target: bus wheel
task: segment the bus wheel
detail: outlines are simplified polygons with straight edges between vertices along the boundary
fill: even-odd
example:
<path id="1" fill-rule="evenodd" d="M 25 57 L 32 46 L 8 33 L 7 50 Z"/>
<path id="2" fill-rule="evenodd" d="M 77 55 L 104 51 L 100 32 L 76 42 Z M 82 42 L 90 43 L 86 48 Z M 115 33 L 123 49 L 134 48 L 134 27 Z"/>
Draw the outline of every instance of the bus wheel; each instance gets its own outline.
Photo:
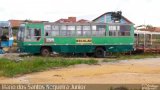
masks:
<path id="1" fill-rule="evenodd" d="M 41 49 L 41 55 L 44 56 L 49 56 L 50 54 L 51 53 L 49 48 L 44 47 L 44 48 Z"/>
<path id="2" fill-rule="evenodd" d="M 96 48 L 95 51 L 95 57 L 100 58 L 104 58 L 105 56 L 105 52 L 103 48 L 99 47 L 100 48 Z"/>

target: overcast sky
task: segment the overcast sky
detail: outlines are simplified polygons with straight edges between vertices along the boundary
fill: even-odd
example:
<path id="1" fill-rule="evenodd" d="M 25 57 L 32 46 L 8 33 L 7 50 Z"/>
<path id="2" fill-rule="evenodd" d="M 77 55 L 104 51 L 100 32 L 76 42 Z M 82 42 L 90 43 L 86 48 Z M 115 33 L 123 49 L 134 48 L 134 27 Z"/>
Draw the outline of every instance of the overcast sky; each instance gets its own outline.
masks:
<path id="1" fill-rule="evenodd" d="M 154 26 L 160 26 L 160 0 L 0 0 L 0 21 L 5 20 L 14 19 L 25 20 L 23 19 L 38 20 L 53 21 L 57 20 L 61 18 L 66 18 L 69 16 L 75 16 L 79 19 L 82 18 L 90 20 L 92 20 L 102 14 L 106 12 L 114 11 L 118 11 L 120 10 L 122 11 L 122 15 L 124 16 L 137 25 L 144 24 L 150 24 Z"/>

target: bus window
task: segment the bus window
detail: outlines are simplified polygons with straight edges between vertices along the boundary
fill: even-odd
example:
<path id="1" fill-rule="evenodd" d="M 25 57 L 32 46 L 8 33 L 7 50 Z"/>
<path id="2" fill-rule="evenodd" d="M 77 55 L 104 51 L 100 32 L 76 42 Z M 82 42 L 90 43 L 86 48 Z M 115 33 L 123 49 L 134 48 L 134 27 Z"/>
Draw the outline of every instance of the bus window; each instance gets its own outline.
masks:
<path id="1" fill-rule="evenodd" d="M 62 25 L 61 27 L 60 25 L 60 36 L 66 36 L 67 34 L 67 26 L 66 25 Z"/>
<path id="2" fill-rule="evenodd" d="M 31 33 L 32 29 L 28 29 L 27 31 L 26 29 L 25 35 L 26 33 L 25 37 L 26 35 L 26 39 L 31 39 Z"/>
<path id="3" fill-rule="evenodd" d="M 20 26 L 17 36 L 17 40 L 23 41 L 24 37 L 23 39 L 24 36 L 25 26 Z"/>
<path id="4" fill-rule="evenodd" d="M 39 29 L 34 29 L 34 33 L 35 35 L 33 36 L 41 36 L 41 30 Z"/>
<path id="5" fill-rule="evenodd" d="M 35 28 L 34 31 L 34 35 L 36 39 L 36 41 L 39 41 L 41 37 L 41 29 Z M 33 36 L 33 38 L 34 38 L 34 37 Z"/>
<path id="6" fill-rule="evenodd" d="M 97 25 L 97 36 L 105 36 L 106 30 L 106 26 L 104 25 Z"/>
<path id="7" fill-rule="evenodd" d="M 29 28 L 25 30 L 25 40 L 28 41 L 39 41 L 41 37 L 41 29 L 37 28 Z"/>
<path id="8" fill-rule="evenodd" d="M 118 33 L 119 36 L 130 36 L 130 26 L 128 25 L 122 25 L 121 24 L 120 29 Z"/>
<path id="9" fill-rule="evenodd" d="M 51 25 L 45 25 L 44 28 L 45 32 L 45 36 L 49 36 L 49 32 L 51 29 Z"/>
<path id="10" fill-rule="evenodd" d="M 82 26 L 76 26 L 76 32 L 77 30 L 76 35 L 78 36 L 82 36 Z"/>
<path id="11" fill-rule="evenodd" d="M 55 25 L 53 25 L 52 28 L 52 30 L 59 30 L 59 26 Z"/>
<path id="12" fill-rule="evenodd" d="M 46 30 L 51 30 L 51 25 L 45 25 L 44 28 Z"/>
<path id="13" fill-rule="evenodd" d="M 97 29 L 96 25 L 94 26 L 92 26 L 92 36 L 96 36 L 97 32 L 96 34 L 96 29 Z"/>
<path id="14" fill-rule="evenodd" d="M 83 36 L 90 36 L 91 34 L 91 30 L 90 26 L 83 26 Z"/>
<path id="15" fill-rule="evenodd" d="M 52 27 L 52 31 L 48 33 L 52 34 L 49 36 L 59 36 L 59 26 L 57 25 L 53 25 Z"/>
<path id="16" fill-rule="evenodd" d="M 112 25 L 113 26 L 109 26 L 109 36 L 117 36 L 117 30 L 121 29 L 118 27 L 120 26 L 116 26 Z"/>
<path id="17" fill-rule="evenodd" d="M 95 36 L 105 36 L 106 34 L 106 26 L 104 25 L 99 25 L 95 26 L 92 26 L 92 35 Z"/>
<path id="18" fill-rule="evenodd" d="M 48 26 L 46 26 L 45 31 L 45 36 L 59 36 L 59 26 L 53 25 L 52 28 Z M 47 27 L 48 27 L 48 28 L 47 29 Z"/>
<path id="19" fill-rule="evenodd" d="M 45 34 L 45 36 L 49 36 L 49 31 L 46 31 Z"/>
<path id="20" fill-rule="evenodd" d="M 67 32 L 67 36 L 75 36 L 75 26 L 68 26 L 67 29 L 68 29 Z"/>

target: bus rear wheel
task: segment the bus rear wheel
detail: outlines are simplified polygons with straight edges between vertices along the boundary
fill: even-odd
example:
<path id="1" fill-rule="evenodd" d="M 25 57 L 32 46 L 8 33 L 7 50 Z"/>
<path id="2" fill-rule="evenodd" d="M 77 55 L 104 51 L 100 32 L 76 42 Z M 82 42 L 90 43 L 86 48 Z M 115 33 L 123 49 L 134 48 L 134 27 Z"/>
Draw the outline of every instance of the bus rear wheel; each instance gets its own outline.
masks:
<path id="1" fill-rule="evenodd" d="M 49 56 L 51 53 L 50 49 L 46 47 L 43 47 L 41 50 L 41 55 L 44 56 Z"/>
<path id="2" fill-rule="evenodd" d="M 105 50 L 103 48 L 99 47 L 100 48 L 96 48 L 95 51 L 95 57 L 100 58 L 104 58 L 105 56 Z"/>

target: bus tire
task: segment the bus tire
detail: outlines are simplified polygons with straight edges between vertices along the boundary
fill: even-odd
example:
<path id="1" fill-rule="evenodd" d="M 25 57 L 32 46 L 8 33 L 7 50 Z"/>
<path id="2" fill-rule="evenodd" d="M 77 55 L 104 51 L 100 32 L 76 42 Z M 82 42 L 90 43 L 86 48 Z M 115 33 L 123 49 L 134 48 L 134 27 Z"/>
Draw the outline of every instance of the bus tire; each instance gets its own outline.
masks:
<path id="1" fill-rule="evenodd" d="M 104 48 L 100 47 L 99 47 L 95 49 L 95 57 L 100 58 L 104 58 L 105 56 L 105 52 Z"/>
<path id="2" fill-rule="evenodd" d="M 51 54 L 51 50 L 49 48 L 45 47 L 44 46 L 41 50 L 41 55 L 44 56 L 49 56 Z"/>

